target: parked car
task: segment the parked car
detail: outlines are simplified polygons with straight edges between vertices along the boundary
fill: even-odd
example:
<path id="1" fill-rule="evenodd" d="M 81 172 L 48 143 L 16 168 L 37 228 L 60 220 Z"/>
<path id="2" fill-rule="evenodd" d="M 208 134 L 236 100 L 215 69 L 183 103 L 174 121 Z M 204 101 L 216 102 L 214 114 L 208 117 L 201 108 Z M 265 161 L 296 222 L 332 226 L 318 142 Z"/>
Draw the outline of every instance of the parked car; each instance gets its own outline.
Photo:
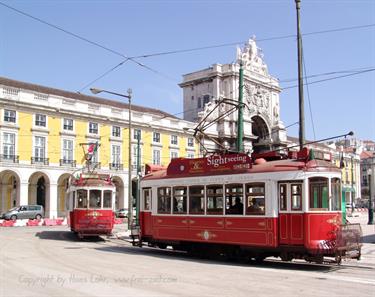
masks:
<path id="1" fill-rule="evenodd" d="M 128 213 L 128 210 L 124 208 L 120 209 L 119 209 L 115 211 L 115 216 L 119 218 L 123 218 L 127 217 Z"/>
<path id="2" fill-rule="evenodd" d="M 4 219 L 8 220 L 25 219 L 37 219 L 39 220 L 44 217 L 44 210 L 43 206 L 39 205 L 23 205 L 21 206 L 12 208 L 3 214 L 2 214 L 1 218 Z"/>

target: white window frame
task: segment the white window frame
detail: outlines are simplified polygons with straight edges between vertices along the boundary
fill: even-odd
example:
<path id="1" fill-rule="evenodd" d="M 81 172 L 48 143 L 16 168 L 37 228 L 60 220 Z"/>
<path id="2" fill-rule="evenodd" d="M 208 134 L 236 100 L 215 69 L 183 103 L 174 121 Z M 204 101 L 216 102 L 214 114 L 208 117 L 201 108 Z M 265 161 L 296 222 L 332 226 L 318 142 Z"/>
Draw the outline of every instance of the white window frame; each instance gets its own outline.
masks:
<path id="1" fill-rule="evenodd" d="M 153 143 L 161 143 L 161 136 L 160 132 L 153 132 L 153 138 L 152 139 Z M 158 141 L 155 141 L 155 135 L 158 135 Z"/>
<path id="2" fill-rule="evenodd" d="M 119 126 L 112 126 L 112 131 L 111 133 L 112 137 L 119 138 L 121 137 L 121 127 Z M 118 135 L 115 135 L 115 132 L 118 132 Z M 119 131 L 116 131 L 117 130 Z"/>
<path id="3" fill-rule="evenodd" d="M 62 121 L 62 129 L 63 131 L 67 131 L 74 132 L 75 128 L 74 120 L 71 118 L 63 118 Z M 65 128 L 66 124 L 65 126 L 65 121 L 71 121 L 72 123 L 72 129 L 67 129 Z"/>
<path id="4" fill-rule="evenodd" d="M 2 154 L 4 158 L 6 154 L 9 158 L 10 157 L 14 157 L 16 154 L 16 133 L 7 131 L 2 131 L 2 144 L 1 149 L 2 147 Z M 6 143 L 5 140 L 5 134 L 12 135 L 13 137 L 13 143 L 11 143 L 9 144 L 11 145 L 7 147 L 13 147 L 13 154 L 7 154 L 5 152 L 5 145 L 9 143 Z"/>
<path id="5" fill-rule="evenodd" d="M 62 160 L 67 161 L 74 161 L 74 139 L 67 138 L 63 138 L 62 141 L 61 145 L 62 151 Z M 67 150 L 64 145 L 66 141 L 70 141 L 71 142 L 71 158 L 69 159 L 65 159 L 65 152 L 69 152 L 70 150 Z"/>
<path id="6" fill-rule="evenodd" d="M 3 122 L 6 123 L 16 124 L 17 122 L 17 114 L 18 114 L 16 110 L 8 109 L 4 109 L 3 114 Z M 13 116 L 6 115 L 8 112 L 8 114 L 10 113 L 14 113 L 14 117 Z M 12 121 L 6 120 L 6 117 L 10 119 L 11 119 L 15 118 L 14 119 L 14 121 Z"/>
<path id="7" fill-rule="evenodd" d="M 34 115 L 34 127 L 47 128 L 47 116 L 44 114 L 38 113 Z M 38 122 L 39 122 L 43 123 L 43 121 L 38 120 L 38 116 L 44 117 L 44 121 L 44 125 L 38 125 L 37 121 Z"/>
<path id="8" fill-rule="evenodd" d="M 47 158 L 47 146 L 48 148 L 47 141 L 47 137 L 43 135 L 33 135 L 33 155 L 34 159 L 39 159 L 38 161 L 39 163 L 40 159 L 44 159 L 43 160 Z M 40 156 L 39 153 L 37 157 L 36 153 L 36 151 L 37 145 L 36 147 L 37 138 L 45 139 L 44 140 L 44 145 L 43 149 L 44 153 L 43 156 Z"/>
<path id="9" fill-rule="evenodd" d="M 161 165 L 161 150 L 159 149 L 153 149 L 152 152 L 152 164 L 155 165 Z M 158 152 L 158 156 L 155 155 L 156 152 Z"/>
<path id="10" fill-rule="evenodd" d="M 88 124 L 88 133 L 94 135 L 99 135 L 99 124 L 96 122 L 91 122 L 91 120 Z M 96 127 L 96 133 L 95 130 L 95 125 Z"/>
<path id="11" fill-rule="evenodd" d="M 121 152 L 122 150 L 121 145 L 117 144 L 111 144 L 111 163 L 117 165 L 121 164 L 122 163 L 121 156 Z M 118 147 L 118 154 L 115 152 Z M 115 157 L 116 156 L 117 156 L 118 155 L 117 161 Z M 116 146 L 116 150 L 115 148 Z"/>
<path id="12" fill-rule="evenodd" d="M 178 145 L 178 136 L 176 134 L 172 134 L 170 137 L 170 144 L 176 146 Z"/>

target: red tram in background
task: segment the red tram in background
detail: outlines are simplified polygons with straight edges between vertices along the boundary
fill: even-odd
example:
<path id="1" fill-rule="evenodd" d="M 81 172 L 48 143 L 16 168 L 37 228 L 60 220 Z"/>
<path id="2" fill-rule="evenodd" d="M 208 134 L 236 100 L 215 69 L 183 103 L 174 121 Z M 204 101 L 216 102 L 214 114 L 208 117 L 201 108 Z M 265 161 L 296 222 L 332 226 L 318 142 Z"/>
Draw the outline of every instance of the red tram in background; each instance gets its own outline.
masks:
<path id="1" fill-rule="evenodd" d="M 148 174 L 141 180 L 140 222 L 138 227 L 133 230 L 133 238 L 138 238 L 140 247 L 143 242 L 162 248 L 170 245 L 175 249 L 201 254 L 213 252 L 233 256 L 244 256 L 259 261 L 271 256 L 279 257 L 283 260 L 302 259 L 311 262 L 322 263 L 323 261 L 340 262 L 342 257 L 360 258 L 361 250 L 361 230 L 359 225 L 347 225 L 342 223 L 341 188 L 341 171 L 329 160 L 330 156 L 321 154 L 323 158 L 312 158 L 312 152 L 305 150 L 291 153 L 285 158 L 277 154 L 267 154 L 253 162 L 247 154 L 230 154 L 212 155 L 205 158 L 191 159 L 178 158 L 172 160 L 167 169 L 155 171 Z"/>
<path id="2" fill-rule="evenodd" d="M 94 171 L 92 172 L 80 173 L 78 177 L 71 177 L 68 188 L 69 218 L 70 227 L 73 232 L 77 233 L 80 238 L 87 236 L 111 235 L 114 223 L 114 204 L 116 188 L 109 175 L 105 174 L 99 174 Z"/>

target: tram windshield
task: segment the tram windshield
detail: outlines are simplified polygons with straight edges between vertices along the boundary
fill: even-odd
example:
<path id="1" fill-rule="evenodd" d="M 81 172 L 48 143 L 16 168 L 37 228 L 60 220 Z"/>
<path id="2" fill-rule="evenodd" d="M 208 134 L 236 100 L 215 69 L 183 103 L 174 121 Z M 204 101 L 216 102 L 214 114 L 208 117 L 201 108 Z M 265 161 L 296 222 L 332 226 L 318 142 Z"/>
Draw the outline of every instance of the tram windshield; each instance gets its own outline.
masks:
<path id="1" fill-rule="evenodd" d="M 75 208 L 89 208 L 91 209 L 112 208 L 112 203 L 113 191 L 109 190 L 90 189 L 90 190 L 83 189 L 79 189 L 73 193 L 73 203 L 75 203 Z"/>

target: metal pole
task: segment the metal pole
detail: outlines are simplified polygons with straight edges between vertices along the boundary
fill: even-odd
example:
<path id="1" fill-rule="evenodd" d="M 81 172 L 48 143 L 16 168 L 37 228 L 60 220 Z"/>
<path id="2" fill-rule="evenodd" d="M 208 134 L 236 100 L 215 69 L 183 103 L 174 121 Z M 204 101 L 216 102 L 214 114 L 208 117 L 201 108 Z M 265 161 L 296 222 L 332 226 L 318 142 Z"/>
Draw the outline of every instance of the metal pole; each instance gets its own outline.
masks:
<path id="1" fill-rule="evenodd" d="M 239 103 L 238 110 L 237 133 L 237 151 L 239 152 L 243 152 L 243 64 L 241 60 L 240 64 L 239 77 L 239 94 L 238 105 Z"/>
<path id="2" fill-rule="evenodd" d="M 300 4 L 301 0 L 295 0 L 296 5 L 297 17 L 297 34 L 298 56 L 298 79 L 299 101 L 299 140 L 300 150 L 302 150 L 304 146 L 305 138 L 304 108 L 303 85 L 303 79 L 302 56 L 302 43 L 300 29 Z"/>
<path id="3" fill-rule="evenodd" d="M 369 200 L 368 217 L 368 224 L 371 225 L 373 224 L 373 218 L 374 212 L 373 214 L 372 199 L 372 175 L 370 174 L 368 175 L 369 181 Z M 373 171 L 372 174 L 374 174 Z"/>
<path id="4" fill-rule="evenodd" d="M 128 156 L 128 229 L 130 229 L 132 225 L 133 217 L 133 213 L 132 184 L 132 159 L 131 155 L 132 151 L 131 149 L 132 135 L 131 131 L 132 127 L 131 114 L 131 96 L 130 93 L 128 98 L 129 100 L 129 118 L 128 116 L 129 124 L 129 134 L 128 132 L 129 137 Z"/>
<path id="5" fill-rule="evenodd" d="M 351 205 L 352 215 L 354 211 L 354 167 L 353 169 L 354 164 L 353 159 L 353 154 L 351 157 Z"/>
<path id="6" fill-rule="evenodd" d="M 140 133 L 138 133 L 137 140 L 137 180 L 136 205 L 136 225 L 139 226 L 139 222 L 140 204 L 140 179 L 141 169 L 140 150 Z"/>

